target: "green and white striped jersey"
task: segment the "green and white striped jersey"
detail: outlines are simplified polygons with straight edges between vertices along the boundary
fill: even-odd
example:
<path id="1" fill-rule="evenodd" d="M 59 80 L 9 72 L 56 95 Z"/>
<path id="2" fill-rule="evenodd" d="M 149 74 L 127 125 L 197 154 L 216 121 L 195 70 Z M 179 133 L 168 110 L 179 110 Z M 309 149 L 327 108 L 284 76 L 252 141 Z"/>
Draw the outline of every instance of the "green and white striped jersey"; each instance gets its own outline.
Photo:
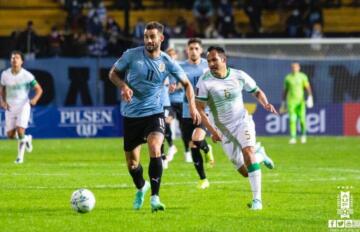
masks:
<path id="1" fill-rule="evenodd" d="M 10 67 L 2 72 L 0 84 L 5 87 L 6 91 L 6 100 L 10 107 L 18 107 L 22 106 L 29 101 L 29 92 L 37 83 L 33 75 L 28 71 L 23 68 L 16 74 L 13 74 Z"/>
<path id="2" fill-rule="evenodd" d="M 242 92 L 243 89 L 248 92 L 252 93 L 258 90 L 256 83 L 245 71 L 228 68 L 226 78 L 221 78 L 215 77 L 210 71 L 206 72 L 199 80 L 196 86 L 196 99 L 200 101 L 205 101 L 209 106 L 215 121 L 216 126 L 221 130 L 224 126 L 230 125 L 244 117 L 247 112 L 244 106 Z"/>

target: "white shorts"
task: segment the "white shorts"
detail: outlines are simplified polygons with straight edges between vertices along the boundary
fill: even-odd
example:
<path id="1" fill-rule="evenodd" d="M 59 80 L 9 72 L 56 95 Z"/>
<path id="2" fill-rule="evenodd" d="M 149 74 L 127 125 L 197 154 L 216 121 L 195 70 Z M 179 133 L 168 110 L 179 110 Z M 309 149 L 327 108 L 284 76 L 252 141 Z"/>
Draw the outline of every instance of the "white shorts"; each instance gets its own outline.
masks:
<path id="1" fill-rule="evenodd" d="M 26 103 L 26 104 L 19 108 L 10 107 L 10 111 L 5 111 L 5 119 L 6 125 L 5 123 L 6 132 L 7 132 L 14 129 L 18 127 L 25 128 L 25 130 L 28 126 L 28 124 L 30 117 L 31 108 L 29 103 Z"/>
<path id="2" fill-rule="evenodd" d="M 242 152 L 242 148 L 250 146 L 254 147 L 256 143 L 256 138 L 255 125 L 253 120 L 250 115 L 246 115 L 242 120 L 237 122 L 233 124 L 228 126 L 228 133 L 224 133 L 222 141 L 222 145 L 225 152 L 229 159 L 236 167 L 238 169 L 244 164 L 244 160 Z"/>

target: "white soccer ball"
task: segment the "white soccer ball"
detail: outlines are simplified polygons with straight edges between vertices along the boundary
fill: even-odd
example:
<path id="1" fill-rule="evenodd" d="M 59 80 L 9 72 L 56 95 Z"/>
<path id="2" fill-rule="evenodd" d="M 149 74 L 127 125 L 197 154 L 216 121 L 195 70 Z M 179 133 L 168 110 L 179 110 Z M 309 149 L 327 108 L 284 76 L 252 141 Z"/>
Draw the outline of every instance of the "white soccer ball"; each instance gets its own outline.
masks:
<path id="1" fill-rule="evenodd" d="M 79 189 L 72 193 L 71 200 L 71 205 L 73 209 L 77 212 L 81 213 L 85 213 L 89 212 L 94 208 L 95 204 L 95 198 L 93 194 L 90 190 L 86 189 Z"/>

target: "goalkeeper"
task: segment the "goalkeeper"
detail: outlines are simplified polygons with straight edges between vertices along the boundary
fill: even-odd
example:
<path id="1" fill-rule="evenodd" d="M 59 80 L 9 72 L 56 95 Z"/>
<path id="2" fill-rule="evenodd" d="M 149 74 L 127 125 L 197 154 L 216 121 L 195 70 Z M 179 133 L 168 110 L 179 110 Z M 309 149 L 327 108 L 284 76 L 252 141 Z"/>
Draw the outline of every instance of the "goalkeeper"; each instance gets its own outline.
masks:
<path id="1" fill-rule="evenodd" d="M 288 74 L 285 78 L 284 85 L 283 99 L 280 109 L 280 113 L 284 113 L 288 110 L 289 117 L 289 121 L 290 137 L 289 144 L 296 144 L 297 125 L 297 121 L 299 118 L 301 130 L 301 143 L 306 143 L 306 107 L 311 108 L 313 107 L 313 98 L 311 89 L 310 84 L 308 78 L 306 74 L 300 71 L 300 64 L 294 61 L 291 65 L 292 72 Z M 304 88 L 307 92 L 307 98 L 305 102 L 305 99 Z M 285 104 L 285 98 L 287 104 Z"/>

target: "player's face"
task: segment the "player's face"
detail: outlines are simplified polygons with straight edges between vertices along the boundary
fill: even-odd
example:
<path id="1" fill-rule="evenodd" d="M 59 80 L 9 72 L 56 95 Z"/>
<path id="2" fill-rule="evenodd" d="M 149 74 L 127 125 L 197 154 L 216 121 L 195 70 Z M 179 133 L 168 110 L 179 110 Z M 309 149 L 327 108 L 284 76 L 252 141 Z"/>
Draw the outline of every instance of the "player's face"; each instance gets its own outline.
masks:
<path id="1" fill-rule="evenodd" d="M 300 67 L 299 63 L 293 63 L 291 66 L 292 72 L 295 73 L 299 72 L 300 71 Z"/>
<path id="2" fill-rule="evenodd" d="M 161 42 L 162 42 L 164 38 L 162 34 L 156 29 L 152 29 L 148 30 L 146 29 L 144 33 L 144 39 L 145 49 L 149 52 L 151 53 L 152 52 L 160 49 Z"/>
<path id="3" fill-rule="evenodd" d="M 220 55 L 219 54 L 217 51 L 213 50 L 207 54 L 207 59 L 209 68 L 211 72 L 219 76 L 226 70 L 226 58 Z"/>
<path id="4" fill-rule="evenodd" d="M 22 57 L 21 59 L 21 55 L 17 54 L 12 54 L 11 57 L 11 66 L 15 68 L 18 68 L 22 66 L 23 62 Z"/>
<path id="5" fill-rule="evenodd" d="M 186 50 L 188 58 L 193 62 L 194 62 L 198 61 L 201 57 L 203 50 L 199 43 L 192 43 L 187 46 L 187 50 Z"/>

